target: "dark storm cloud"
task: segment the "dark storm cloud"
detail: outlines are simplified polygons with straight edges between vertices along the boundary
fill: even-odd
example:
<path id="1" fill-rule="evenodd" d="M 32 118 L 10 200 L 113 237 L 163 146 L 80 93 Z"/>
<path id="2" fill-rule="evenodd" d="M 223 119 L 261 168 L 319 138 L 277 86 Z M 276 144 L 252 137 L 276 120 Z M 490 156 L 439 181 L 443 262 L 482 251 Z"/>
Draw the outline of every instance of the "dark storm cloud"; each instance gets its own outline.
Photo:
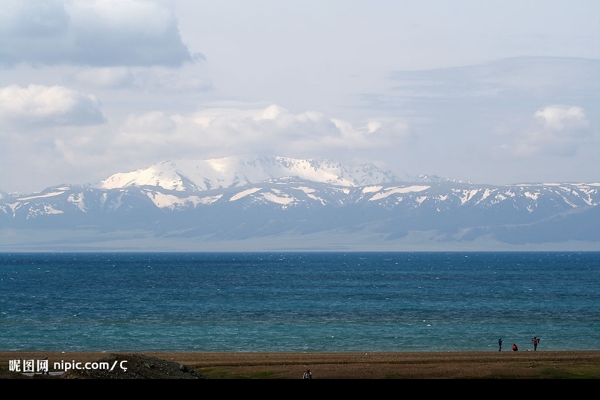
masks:
<path id="1" fill-rule="evenodd" d="M 192 55 L 187 47 L 182 43 L 178 27 L 178 22 L 172 11 L 162 3 L 151 1 L 128 0 L 82 1 L 67 2 L 39 0 L 27 1 L 7 0 L 0 9 L 0 65 L 11 66 L 21 63 L 36 65 L 69 64 L 96 66 L 153 66 L 157 65 L 175 67 L 202 58 L 202 55 Z"/>

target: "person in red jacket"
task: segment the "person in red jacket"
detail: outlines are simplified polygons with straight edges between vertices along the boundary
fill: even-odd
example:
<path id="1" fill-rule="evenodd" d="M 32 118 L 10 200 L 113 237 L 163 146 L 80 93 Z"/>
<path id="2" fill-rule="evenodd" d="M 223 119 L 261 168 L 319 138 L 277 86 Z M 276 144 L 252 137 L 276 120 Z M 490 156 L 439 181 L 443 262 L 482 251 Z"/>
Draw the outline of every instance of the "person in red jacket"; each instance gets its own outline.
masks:
<path id="1" fill-rule="evenodd" d="M 537 349 L 537 346 L 540 340 L 540 339 L 536 337 L 535 336 L 532 340 L 534 347 L 534 351 L 538 350 Z"/>
<path id="2" fill-rule="evenodd" d="M 512 349 L 514 351 L 518 351 L 518 348 L 516 344 L 513 344 Z"/>

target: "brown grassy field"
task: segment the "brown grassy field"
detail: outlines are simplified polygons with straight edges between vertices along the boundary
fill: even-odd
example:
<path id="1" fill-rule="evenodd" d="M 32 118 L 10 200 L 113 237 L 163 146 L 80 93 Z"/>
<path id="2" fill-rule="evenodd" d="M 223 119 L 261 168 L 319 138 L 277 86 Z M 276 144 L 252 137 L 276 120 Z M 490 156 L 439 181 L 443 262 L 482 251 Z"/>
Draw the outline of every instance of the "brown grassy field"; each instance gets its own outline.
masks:
<path id="1" fill-rule="evenodd" d="M 208 379 L 300 379 L 305 369 L 310 368 L 314 379 L 438 379 L 471 378 L 496 379 L 501 378 L 550 379 L 600 379 L 600 351 L 526 351 L 518 352 L 506 351 L 499 352 L 355 353 L 195 353 L 188 352 L 152 353 L 142 353 L 145 357 L 174 362 L 174 366 L 186 365 Z M 48 356 L 51 372 L 54 362 L 92 362 L 108 357 L 107 353 L 0 352 L 0 378 L 38 379 L 42 376 L 29 377 L 9 371 L 9 359 L 37 360 Z M 152 371 L 140 371 L 153 367 L 142 363 L 134 364 L 135 353 L 115 353 L 122 361 L 130 358 L 129 367 L 119 378 L 138 377 L 153 378 Z M 60 379 L 60 376 L 44 377 L 44 379 Z M 112 378 L 111 373 L 107 372 L 102 378 Z M 155 375 L 161 379 L 169 376 Z M 77 377 L 86 378 L 85 373 Z"/>

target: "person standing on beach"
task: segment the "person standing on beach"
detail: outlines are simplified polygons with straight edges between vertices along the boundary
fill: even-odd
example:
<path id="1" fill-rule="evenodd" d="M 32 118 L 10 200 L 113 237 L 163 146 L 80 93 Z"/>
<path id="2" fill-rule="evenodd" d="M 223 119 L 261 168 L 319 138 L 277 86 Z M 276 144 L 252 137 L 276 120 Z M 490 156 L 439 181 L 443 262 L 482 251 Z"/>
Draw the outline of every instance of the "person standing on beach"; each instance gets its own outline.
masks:
<path id="1" fill-rule="evenodd" d="M 501 351 L 502 345 L 502 341 L 501 337 L 498 341 L 499 351 Z"/>
<path id="2" fill-rule="evenodd" d="M 532 340 L 534 347 L 534 351 L 538 350 L 537 349 L 537 346 L 540 340 L 540 339 L 536 337 L 535 336 Z"/>

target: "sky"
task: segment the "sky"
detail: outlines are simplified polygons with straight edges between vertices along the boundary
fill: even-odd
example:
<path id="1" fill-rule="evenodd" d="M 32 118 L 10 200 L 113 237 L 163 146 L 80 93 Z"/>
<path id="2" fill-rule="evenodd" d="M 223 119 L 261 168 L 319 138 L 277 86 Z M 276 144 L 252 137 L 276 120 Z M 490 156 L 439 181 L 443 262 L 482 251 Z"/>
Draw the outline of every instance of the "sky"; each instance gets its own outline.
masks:
<path id="1" fill-rule="evenodd" d="M 505 184 L 540 182 L 600 182 L 600 3 L 596 0 L 457 0 L 453 1 L 355 0 L 0 0 L 0 191 L 30 193 L 54 185 L 95 183 L 115 173 L 138 170 L 164 160 L 220 158 L 233 155 L 266 154 L 297 158 L 332 159 L 349 165 L 371 163 L 401 175 L 434 175 L 476 183 Z"/>

